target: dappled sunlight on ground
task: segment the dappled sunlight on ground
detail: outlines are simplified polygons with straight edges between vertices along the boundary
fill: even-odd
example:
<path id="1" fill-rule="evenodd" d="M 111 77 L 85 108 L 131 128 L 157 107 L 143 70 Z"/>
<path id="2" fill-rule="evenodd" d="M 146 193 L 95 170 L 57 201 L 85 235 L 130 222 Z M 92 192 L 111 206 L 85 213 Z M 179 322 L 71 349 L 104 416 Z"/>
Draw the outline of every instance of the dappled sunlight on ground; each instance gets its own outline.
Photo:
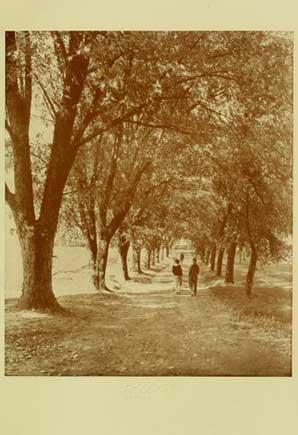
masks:
<path id="1" fill-rule="evenodd" d="M 206 267 L 202 265 L 197 297 L 191 297 L 187 282 L 187 273 L 190 257 L 183 266 L 184 276 L 181 294 L 174 294 L 171 270 L 172 258 L 145 274 L 131 273 L 132 280 L 124 282 L 121 275 L 121 270 L 117 270 L 115 256 L 110 264 L 110 284 L 114 286 L 114 293 L 86 293 L 61 295 L 58 300 L 68 312 L 68 317 L 14 311 L 14 300 L 6 300 L 6 375 L 50 375 L 67 376 L 126 375 L 167 376 L 176 375 L 193 376 L 289 376 L 291 372 L 291 293 L 283 288 L 270 287 L 270 276 L 287 286 L 289 281 L 289 266 L 285 264 L 258 271 L 258 282 L 268 279 L 266 287 L 261 284 L 254 289 L 254 295 L 249 301 L 238 281 L 234 285 L 225 287 L 222 279 L 216 278 Z M 73 277 L 73 285 L 80 283 L 79 275 L 88 272 L 77 262 L 78 271 L 65 273 L 59 282 L 64 283 L 65 275 Z M 236 278 L 243 282 L 246 265 L 237 266 Z"/>

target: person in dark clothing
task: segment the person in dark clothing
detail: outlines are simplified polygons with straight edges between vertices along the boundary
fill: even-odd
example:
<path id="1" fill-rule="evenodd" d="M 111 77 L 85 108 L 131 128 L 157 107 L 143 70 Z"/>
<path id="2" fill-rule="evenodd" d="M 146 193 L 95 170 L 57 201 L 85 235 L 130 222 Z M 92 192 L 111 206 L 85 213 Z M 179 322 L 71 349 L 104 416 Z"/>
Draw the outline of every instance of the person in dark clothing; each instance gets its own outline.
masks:
<path id="1" fill-rule="evenodd" d="M 196 258 L 193 259 L 193 263 L 191 266 L 189 270 L 189 283 L 190 289 L 192 293 L 191 295 L 194 296 L 196 296 L 197 292 L 197 285 L 198 277 L 200 270 L 199 266 L 198 266 Z"/>
<path id="2" fill-rule="evenodd" d="M 182 252 L 180 255 L 180 259 L 181 265 L 183 263 L 184 259 L 184 255 Z"/>
<path id="3" fill-rule="evenodd" d="M 174 290 L 178 293 L 180 292 L 182 284 L 182 276 L 183 274 L 182 269 L 180 263 L 178 259 L 177 260 L 176 258 L 175 263 L 172 268 L 172 272 L 174 276 L 174 286 L 175 284 Z"/>

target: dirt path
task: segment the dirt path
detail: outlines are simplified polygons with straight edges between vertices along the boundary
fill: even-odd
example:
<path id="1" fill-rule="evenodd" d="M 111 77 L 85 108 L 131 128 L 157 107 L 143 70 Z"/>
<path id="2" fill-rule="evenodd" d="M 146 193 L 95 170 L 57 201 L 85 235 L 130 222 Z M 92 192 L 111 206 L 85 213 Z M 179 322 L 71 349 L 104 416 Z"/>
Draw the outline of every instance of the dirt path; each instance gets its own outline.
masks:
<path id="1" fill-rule="evenodd" d="M 206 288 L 199 288 L 197 297 L 191 297 L 185 283 L 181 295 L 175 295 L 172 290 L 172 278 L 169 266 L 151 276 L 142 275 L 138 278 L 139 282 L 130 284 L 118 294 L 104 295 L 93 294 L 62 297 L 59 301 L 74 314 L 69 318 L 16 313 L 8 306 L 6 317 L 6 375 L 93 375 L 160 376 L 164 375 L 231 376 L 286 376 L 290 374 L 290 338 L 279 334 L 275 334 L 249 321 L 239 321 L 236 314 L 219 300 Z"/>

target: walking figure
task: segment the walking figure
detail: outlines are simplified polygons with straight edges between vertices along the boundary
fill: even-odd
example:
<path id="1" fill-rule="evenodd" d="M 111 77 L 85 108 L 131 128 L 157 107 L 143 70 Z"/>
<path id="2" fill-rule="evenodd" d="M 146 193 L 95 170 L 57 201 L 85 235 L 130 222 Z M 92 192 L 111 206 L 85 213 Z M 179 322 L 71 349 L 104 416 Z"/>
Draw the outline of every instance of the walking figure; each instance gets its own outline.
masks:
<path id="1" fill-rule="evenodd" d="M 177 258 L 175 261 L 175 263 L 172 268 L 172 272 L 174 276 L 174 290 L 178 293 L 180 292 L 182 284 L 182 276 L 183 274 L 180 262 Z"/>
<path id="2" fill-rule="evenodd" d="M 191 266 L 189 270 L 189 283 L 190 289 L 192 293 L 191 295 L 194 296 L 196 296 L 197 292 L 197 285 L 198 277 L 200 270 L 199 266 L 198 266 L 196 258 L 193 259 L 193 263 Z"/>
<path id="3" fill-rule="evenodd" d="M 183 263 L 184 259 L 184 255 L 182 252 L 180 255 L 180 259 L 181 265 Z"/>

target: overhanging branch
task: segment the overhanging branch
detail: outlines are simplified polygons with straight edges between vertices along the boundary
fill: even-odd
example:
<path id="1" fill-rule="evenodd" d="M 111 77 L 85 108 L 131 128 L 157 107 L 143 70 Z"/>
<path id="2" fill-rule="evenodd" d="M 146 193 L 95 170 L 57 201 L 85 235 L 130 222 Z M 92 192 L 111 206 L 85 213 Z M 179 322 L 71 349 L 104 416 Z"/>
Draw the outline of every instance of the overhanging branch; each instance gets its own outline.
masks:
<path id="1" fill-rule="evenodd" d="M 158 124 L 142 122 L 139 121 L 127 120 L 128 123 L 136 124 L 142 126 L 155 129 L 169 130 L 188 135 L 192 134 L 193 132 L 177 128 L 176 126 L 169 124 Z"/>
<path id="2" fill-rule="evenodd" d="M 111 121 L 111 123 L 104 128 L 99 128 L 97 129 L 92 133 L 84 138 L 84 137 L 81 139 L 79 145 L 81 146 L 89 142 L 102 134 L 107 131 L 124 121 L 128 121 L 130 117 L 139 113 L 146 107 L 147 103 L 144 103 L 123 115 L 118 117 Z"/>

